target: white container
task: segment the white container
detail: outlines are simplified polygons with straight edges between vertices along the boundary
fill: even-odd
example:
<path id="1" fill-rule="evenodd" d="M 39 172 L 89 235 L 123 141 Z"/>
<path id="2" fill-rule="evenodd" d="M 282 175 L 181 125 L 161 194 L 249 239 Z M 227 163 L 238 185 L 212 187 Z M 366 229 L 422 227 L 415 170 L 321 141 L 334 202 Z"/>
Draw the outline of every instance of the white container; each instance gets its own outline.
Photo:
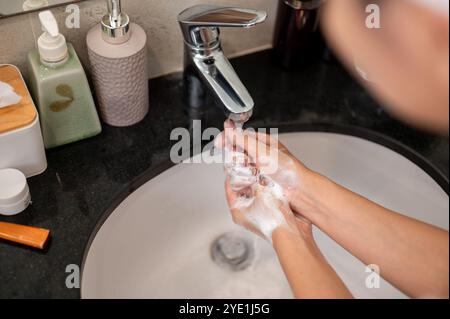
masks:
<path id="1" fill-rule="evenodd" d="M 6 107 L 0 109 L 0 169 L 10 168 L 14 168 L 21 171 L 27 178 L 41 173 L 46 170 L 47 164 L 43 140 L 40 127 L 39 116 L 20 72 L 15 66 L 9 65 L 0 65 L 0 81 L 8 83 L 6 79 L 11 79 L 10 84 L 22 98 L 21 104 Z M 31 123 L 24 125 L 20 125 L 20 114 L 26 106 L 29 119 L 31 114 L 34 110 L 35 115 Z M 14 121 L 17 127 L 2 133 L 1 126 L 7 125 Z M 13 72 L 17 72 L 17 77 L 12 79 L 11 75 Z M 8 72 L 8 76 L 4 75 Z"/>
<path id="2" fill-rule="evenodd" d="M 27 181 L 25 175 L 21 171 L 14 169 L 2 169 L 0 172 L 0 215 L 12 216 L 20 213 L 26 209 L 31 202 L 31 198 Z"/>

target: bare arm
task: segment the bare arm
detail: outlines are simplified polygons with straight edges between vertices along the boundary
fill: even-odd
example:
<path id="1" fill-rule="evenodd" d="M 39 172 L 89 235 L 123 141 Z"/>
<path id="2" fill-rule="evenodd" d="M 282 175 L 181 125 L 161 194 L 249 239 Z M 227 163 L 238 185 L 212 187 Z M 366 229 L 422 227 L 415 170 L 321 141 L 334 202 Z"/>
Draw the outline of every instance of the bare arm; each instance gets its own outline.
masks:
<path id="1" fill-rule="evenodd" d="M 320 175 L 301 168 L 303 176 L 302 190 L 293 197 L 291 204 L 295 210 L 302 214 L 341 245 L 366 264 L 377 264 L 380 268 L 382 277 L 410 296 L 415 297 L 449 297 L 449 236 L 447 231 L 438 228 L 389 210 L 339 185 Z"/>
<path id="2" fill-rule="evenodd" d="M 319 298 L 323 299 L 327 298 L 352 298 L 352 295 L 339 277 L 327 262 L 316 245 L 311 235 L 301 235 L 288 231 L 282 227 L 273 232 L 273 244 L 281 265 L 290 284 L 295 297 L 304 299 Z"/>
<path id="3" fill-rule="evenodd" d="M 378 265 L 383 277 L 408 295 L 415 297 L 449 297 L 449 241 L 448 232 L 389 210 L 355 193 L 308 169 L 289 152 L 284 145 L 267 135 L 230 129 L 226 130 L 219 142 L 227 141 L 245 152 L 254 165 L 259 169 L 260 174 L 267 176 L 280 185 L 288 199 L 292 210 L 309 220 L 364 263 Z M 291 263 L 289 256 L 294 260 L 300 259 L 297 254 L 303 257 L 305 250 L 301 252 L 284 248 L 292 245 L 292 241 L 281 240 L 281 244 L 274 240 L 281 261 L 291 283 L 298 279 L 293 273 L 295 264 Z M 268 169 L 273 167 L 272 162 L 276 164 L 276 170 Z M 315 262 L 311 257 L 308 261 Z M 231 127 L 226 122 L 225 127 Z M 270 151 L 268 157 L 267 147 Z"/>

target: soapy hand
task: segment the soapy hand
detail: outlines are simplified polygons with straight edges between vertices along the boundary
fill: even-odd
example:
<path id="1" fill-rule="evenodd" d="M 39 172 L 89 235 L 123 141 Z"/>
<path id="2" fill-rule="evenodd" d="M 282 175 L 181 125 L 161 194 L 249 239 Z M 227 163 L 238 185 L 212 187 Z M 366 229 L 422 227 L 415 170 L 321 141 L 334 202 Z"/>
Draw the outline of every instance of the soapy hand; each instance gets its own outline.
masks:
<path id="1" fill-rule="evenodd" d="M 287 148 L 275 138 L 268 135 L 235 127 L 234 123 L 230 121 L 226 121 L 224 125 L 225 129 L 216 139 L 216 147 L 223 149 L 227 149 L 235 153 L 239 153 L 246 157 L 245 161 L 252 164 L 258 170 L 261 175 L 268 177 L 281 186 L 289 201 L 295 196 L 301 186 L 302 176 L 308 172 L 308 169 L 289 152 Z"/>
<path id="2" fill-rule="evenodd" d="M 225 132 L 221 134 L 216 141 L 216 146 L 223 149 L 225 154 L 226 190 L 227 199 L 235 222 L 243 226 L 249 230 L 271 241 L 273 231 L 280 227 L 284 228 L 292 232 L 304 235 L 311 236 L 311 223 L 305 219 L 294 215 L 289 204 L 289 196 L 294 193 L 298 184 L 297 165 L 300 166 L 284 146 L 275 139 L 263 134 L 254 133 L 235 128 L 233 123 L 226 121 L 225 126 Z"/>
<path id="3" fill-rule="evenodd" d="M 236 185 L 230 181 L 236 176 L 228 175 L 225 185 L 227 198 L 233 218 L 233 221 L 251 231 L 271 242 L 273 233 L 277 228 L 282 227 L 293 232 L 297 232 L 296 225 L 296 221 L 287 201 L 282 195 L 280 187 L 272 182 L 259 180 L 252 184 L 238 190 L 236 190 Z"/>

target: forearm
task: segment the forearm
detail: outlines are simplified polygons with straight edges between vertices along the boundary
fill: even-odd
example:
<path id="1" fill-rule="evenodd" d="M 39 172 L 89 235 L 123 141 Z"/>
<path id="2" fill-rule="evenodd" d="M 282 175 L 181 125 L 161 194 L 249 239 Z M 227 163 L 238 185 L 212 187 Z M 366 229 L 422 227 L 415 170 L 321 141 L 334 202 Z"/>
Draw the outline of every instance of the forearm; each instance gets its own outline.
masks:
<path id="1" fill-rule="evenodd" d="M 438 228 L 391 211 L 338 185 L 323 177 L 316 175 L 308 181 L 308 193 L 297 196 L 300 201 L 292 206 L 297 209 L 328 235 L 366 264 L 377 264 L 384 278 L 409 295 L 416 297 L 448 297 L 449 270 L 448 266 L 449 254 L 449 243 L 448 232 Z"/>
<path id="2" fill-rule="evenodd" d="M 299 235 L 285 228 L 279 228 L 273 232 L 273 244 L 276 251 L 282 267 L 290 284 L 296 298 L 352 298 L 352 296 L 344 284 L 335 272 L 326 261 L 315 244 L 313 240 L 304 239 Z"/>

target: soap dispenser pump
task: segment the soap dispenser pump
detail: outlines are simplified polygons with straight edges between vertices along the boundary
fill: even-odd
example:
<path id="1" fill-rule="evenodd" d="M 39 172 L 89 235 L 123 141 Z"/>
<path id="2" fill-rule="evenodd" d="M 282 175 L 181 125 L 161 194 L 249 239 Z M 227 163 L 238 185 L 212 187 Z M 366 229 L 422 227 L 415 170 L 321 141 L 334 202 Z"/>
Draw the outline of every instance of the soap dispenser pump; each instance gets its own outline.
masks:
<path id="1" fill-rule="evenodd" d="M 147 37 L 143 28 L 136 24 L 131 22 L 129 16 L 122 11 L 121 0 L 107 0 L 108 8 L 108 14 L 103 17 L 100 24 L 95 26 L 88 32 L 87 39 L 88 52 L 97 100 L 103 121 L 110 125 L 119 127 L 128 126 L 138 123 L 147 115 L 149 107 L 148 76 L 147 63 Z"/>
<path id="2" fill-rule="evenodd" d="M 38 15 L 44 32 L 38 39 L 38 49 L 41 61 L 45 65 L 50 67 L 54 65 L 54 63 L 64 64 L 68 59 L 68 49 L 66 41 L 64 36 L 59 33 L 59 29 L 56 21 L 53 15 L 50 11 L 45 11 Z"/>
<path id="3" fill-rule="evenodd" d="M 28 64 L 30 76 L 30 86 L 33 97 L 39 111 L 45 147 L 50 148 L 70 143 L 99 134 L 101 130 L 100 122 L 86 75 L 79 59 L 72 45 L 66 42 L 65 37 L 60 33 L 56 20 L 51 11 L 44 11 L 38 14 L 44 32 L 38 39 L 37 44 L 38 48 L 28 53 Z"/>

